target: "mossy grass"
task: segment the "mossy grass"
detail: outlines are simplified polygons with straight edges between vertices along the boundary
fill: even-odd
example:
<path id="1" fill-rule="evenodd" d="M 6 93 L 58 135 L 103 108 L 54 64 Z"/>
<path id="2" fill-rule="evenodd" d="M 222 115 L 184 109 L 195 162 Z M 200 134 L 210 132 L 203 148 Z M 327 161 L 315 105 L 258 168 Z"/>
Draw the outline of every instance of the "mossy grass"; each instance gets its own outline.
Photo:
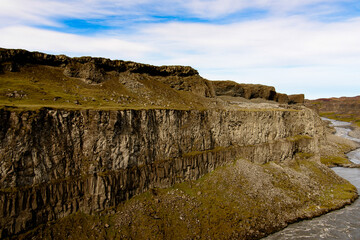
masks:
<path id="1" fill-rule="evenodd" d="M 339 166 L 347 165 L 352 163 L 347 158 L 339 156 L 328 156 L 326 157 L 322 157 L 320 158 L 321 162 L 322 163 L 330 167 Z"/>
<path id="2" fill-rule="evenodd" d="M 294 135 L 296 136 L 287 137 L 287 140 L 292 142 L 296 142 L 306 139 L 312 139 L 312 137 L 307 135 Z"/>

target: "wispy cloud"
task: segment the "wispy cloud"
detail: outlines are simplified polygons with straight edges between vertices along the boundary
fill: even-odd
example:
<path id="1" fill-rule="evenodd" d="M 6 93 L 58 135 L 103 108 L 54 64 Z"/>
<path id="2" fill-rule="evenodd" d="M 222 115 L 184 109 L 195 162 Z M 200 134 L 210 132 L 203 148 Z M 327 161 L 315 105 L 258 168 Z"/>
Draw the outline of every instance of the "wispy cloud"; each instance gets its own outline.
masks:
<path id="1" fill-rule="evenodd" d="M 353 91 L 360 88 L 358 65 L 360 64 L 360 31 L 360 13 L 356 11 L 360 6 L 355 0 L 269 0 L 183 0 L 166 1 L 156 0 L 72 0 L 45 0 L 2 0 L 0 11 L 0 46 L 10 48 L 22 48 L 53 53 L 63 53 L 73 56 L 89 55 L 144 62 L 158 65 L 173 64 L 190 65 L 198 69 L 203 76 L 212 79 L 225 79 L 273 85 L 281 91 L 291 93 L 304 92 L 311 96 L 320 95 L 321 86 L 328 86 L 329 94 L 331 86 L 335 89 L 340 90 L 339 78 L 342 86 L 350 86 Z"/>
<path id="2" fill-rule="evenodd" d="M 17 26 L 0 29 L 0 46 L 8 48 L 21 48 L 36 51 L 58 54 L 67 54 L 70 56 L 82 56 L 87 55 L 112 58 L 113 59 L 129 59 L 141 61 L 148 53 L 152 51 L 152 46 L 107 36 L 91 37 L 65 33 L 61 33 L 54 31 L 39 29 L 31 27 Z"/>
<path id="3" fill-rule="evenodd" d="M 295 0 L 291 1 L 285 0 L 211 0 L 175 0 L 171 1 L 155 0 L 134 0 L 130 1 L 126 0 L 52 0 L 45 1 L 39 0 L 2 0 L 1 4 L 0 15 L 1 25 L 33 24 L 51 26 L 59 26 L 59 22 L 62 18 L 85 19 L 100 19 L 109 24 L 120 19 L 129 18 L 132 22 L 137 17 L 147 20 L 157 16 L 168 16 L 177 17 L 177 20 L 188 19 L 186 18 L 213 19 L 231 17 L 238 18 L 233 14 L 256 9 L 266 11 L 271 15 L 298 14 L 300 13 L 310 15 L 334 13 L 354 2 L 354 0 Z"/>
<path id="4" fill-rule="evenodd" d="M 202 59 L 198 64 L 210 66 L 218 66 L 217 60 L 221 59 L 230 67 L 252 67 L 271 66 L 275 67 L 320 64 L 340 64 L 346 62 L 349 57 L 356 61 L 352 64 L 358 64 L 360 60 L 360 47 L 357 43 L 360 39 L 360 34 L 353 30 L 360 27 L 360 19 L 354 19 L 350 21 L 331 23 L 312 22 L 299 17 L 282 19 L 266 19 L 227 25 L 218 25 L 179 23 L 160 24 L 148 26 L 142 30 L 143 38 L 151 41 L 151 45 L 159 49 L 169 48 L 167 52 L 176 59 L 176 56 L 188 55 L 194 53 L 193 57 L 206 55 L 206 59 Z M 225 61 L 230 56 L 234 56 L 238 60 L 231 62 Z"/>

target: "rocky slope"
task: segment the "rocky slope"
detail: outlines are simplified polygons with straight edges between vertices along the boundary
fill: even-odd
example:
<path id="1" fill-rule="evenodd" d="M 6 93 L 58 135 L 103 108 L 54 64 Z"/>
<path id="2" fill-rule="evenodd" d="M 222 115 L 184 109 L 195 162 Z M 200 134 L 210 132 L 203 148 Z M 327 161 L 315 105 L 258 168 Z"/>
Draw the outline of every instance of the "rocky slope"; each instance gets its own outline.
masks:
<path id="1" fill-rule="evenodd" d="M 201 78 L 195 70 L 189 67 L 158 67 L 142 64 L 89 57 L 71 58 L 24 51 L 1 49 L 0 54 L 1 80 L 7 86 L 0 86 L 0 237 L 17 237 L 60 238 L 78 238 L 80 233 L 87 238 L 192 238 L 209 238 L 208 232 L 217 226 L 226 228 L 217 238 L 259 238 L 299 219 L 315 216 L 350 203 L 357 197 L 356 190 L 320 163 L 319 146 L 325 140 L 324 124 L 315 112 L 300 105 L 289 105 L 285 103 L 302 103 L 303 95 L 291 96 L 276 93 L 272 87 L 215 82 Z M 195 230 L 177 235 L 173 226 Z M 107 222 L 99 228 L 99 222 L 100 212 L 106 215 Z M 82 215 L 79 227 L 74 229 L 74 222 Z M 73 226 L 63 233 L 64 226 Z M 147 196 L 152 194 L 150 203 Z"/>

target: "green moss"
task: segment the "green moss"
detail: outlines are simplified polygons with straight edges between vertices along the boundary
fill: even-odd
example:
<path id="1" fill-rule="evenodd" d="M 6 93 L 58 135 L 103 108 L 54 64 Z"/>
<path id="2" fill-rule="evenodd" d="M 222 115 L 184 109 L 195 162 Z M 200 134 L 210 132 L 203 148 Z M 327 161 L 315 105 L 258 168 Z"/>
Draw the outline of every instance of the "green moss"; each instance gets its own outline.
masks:
<path id="1" fill-rule="evenodd" d="M 314 156 L 314 153 L 299 152 L 297 153 L 296 154 L 296 158 L 299 159 L 308 159 Z"/>
<path id="2" fill-rule="evenodd" d="M 304 139 L 311 139 L 313 138 L 307 135 L 294 135 L 296 136 L 287 137 L 287 140 L 292 142 L 296 142 L 300 141 Z"/>
<path id="3" fill-rule="evenodd" d="M 351 164 L 351 163 L 347 158 L 338 156 L 329 156 L 325 157 L 321 157 L 321 163 L 322 163 L 330 167 L 337 166 L 343 166 L 341 165 Z"/>
<path id="4" fill-rule="evenodd" d="M 183 157 L 190 157 L 199 155 L 211 152 L 216 152 L 223 151 L 227 149 L 231 149 L 233 147 L 227 147 L 227 148 L 219 146 L 217 147 L 216 147 L 212 149 L 201 151 L 194 151 L 186 153 L 183 154 Z"/>

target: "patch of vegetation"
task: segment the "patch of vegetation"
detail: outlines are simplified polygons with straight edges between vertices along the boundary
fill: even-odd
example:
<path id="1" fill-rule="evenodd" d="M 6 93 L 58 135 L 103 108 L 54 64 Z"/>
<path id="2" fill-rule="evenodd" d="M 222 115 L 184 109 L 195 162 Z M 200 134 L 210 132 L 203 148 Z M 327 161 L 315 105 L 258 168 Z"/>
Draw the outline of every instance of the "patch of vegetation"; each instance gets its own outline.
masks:
<path id="1" fill-rule="evenodd" d="M 217 152 L 222 151 L 227 149 L 231 149 L 233 147 L 227 147 L 227 148 L 219 146 L 217 147 L 215 147 L 215 148 L 203 151 L 194 151 L 186 153 L 183 154 L 183 157 L 188 157 L 195 156 L 211 152 Z"/>
<path id="2" fill-rule="evenodd" d="M 325 157 L 321 157 L 321 163 L 322 163 L 329 167 L 340 166 L 346 165 L 347 164 L 351 164 L 351 163 L 347 158 L 338 156 L 329 156 Z"/>
<path id="3" fill-rule="evenodd" d="M 299 159 L 308 159 L 314 156 L 314 153 L 299 152 L 297 153 L 296 154 L 296 158 Z"/>
<path id="4" fill-rule="evenodd" d="M 304 139 L 311 139 L 313 138 L 307 135 L 296 135 L 294 136 L 288 137 L 287 140 L 292 142 L 296 142 L 300 141 Z"/>

